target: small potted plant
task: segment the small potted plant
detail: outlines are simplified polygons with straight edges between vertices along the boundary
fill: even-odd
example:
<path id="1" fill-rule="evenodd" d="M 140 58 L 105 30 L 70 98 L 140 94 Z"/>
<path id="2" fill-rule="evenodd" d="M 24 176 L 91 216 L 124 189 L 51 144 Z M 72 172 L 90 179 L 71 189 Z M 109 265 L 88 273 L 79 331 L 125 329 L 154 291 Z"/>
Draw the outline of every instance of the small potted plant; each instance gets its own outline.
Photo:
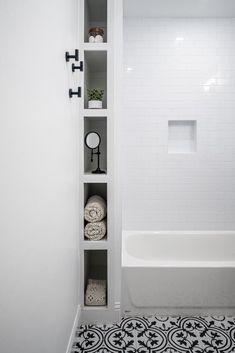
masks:
<path id="1" fill-rule="evenodd" d="M 87 90 L 88 94 L 88 108 L 95 109 L 102 109 L 102 102 L 104 91 L 105 90 L 98 89 L 94 88 L 96 89 L 89 89 Z"/>

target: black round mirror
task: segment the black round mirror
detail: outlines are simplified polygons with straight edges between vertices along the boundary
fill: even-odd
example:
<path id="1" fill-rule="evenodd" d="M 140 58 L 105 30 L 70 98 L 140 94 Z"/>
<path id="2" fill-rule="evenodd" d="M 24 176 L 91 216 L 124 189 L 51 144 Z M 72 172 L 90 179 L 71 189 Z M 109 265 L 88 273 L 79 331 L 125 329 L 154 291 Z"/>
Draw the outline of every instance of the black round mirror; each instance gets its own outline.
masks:
<path id="1" fill-rule="evenodd" d="M 100 135 L 97 132 L 91 131 L 85 135 L 85 144 L 90 150 L 91 148 L 91 162 L 93 162 L 93 155 L 97 155 L 97 169 L 91 172 L 94 174 L 102 174 L 106 172 L 102 170 L 100 168 L 100 155 L 101 153 L 99 147 L 101 143 L 101 139 Z M 94 150 L 96 150 L 97 149 L 96 153 Z"/>
<path id="2" fill-rule="evenodd" d="M 85 137 L 85 143 L 87 147 L 91 149 L 95 149 L 100 145 L 101 139 L 99 134 L 95 132 L 88 132 Z"/>

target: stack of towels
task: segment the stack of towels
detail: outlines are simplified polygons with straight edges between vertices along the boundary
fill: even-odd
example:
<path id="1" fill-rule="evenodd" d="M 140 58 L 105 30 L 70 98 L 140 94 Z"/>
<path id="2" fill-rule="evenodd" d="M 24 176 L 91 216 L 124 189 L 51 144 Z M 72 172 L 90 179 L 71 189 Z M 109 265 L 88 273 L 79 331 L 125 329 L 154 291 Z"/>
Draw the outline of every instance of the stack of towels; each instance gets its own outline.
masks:
<path id="1" fill-rule="evenodd" d="M 88 222 L 85 227 L 85 237 L 89 239 L 89 240 L 93 240 L 95 241 L 100 240 L 106 235 L 107 225 L 106 219 L 105 219 L 107 211 L 107 206 L 105 200 L 101 197 L 97 195 L 94 195 L 89 198 L 86 204 L 85 209 L 85 220 Z"/>
<path id="2" fill-rule="evenodd" d="M 86 291 L 85 300 L 85 305 L 96 305 L 94 306 L 102 305 L 106 305 L 106 280 L 101 280 L 89 279 Z"/>

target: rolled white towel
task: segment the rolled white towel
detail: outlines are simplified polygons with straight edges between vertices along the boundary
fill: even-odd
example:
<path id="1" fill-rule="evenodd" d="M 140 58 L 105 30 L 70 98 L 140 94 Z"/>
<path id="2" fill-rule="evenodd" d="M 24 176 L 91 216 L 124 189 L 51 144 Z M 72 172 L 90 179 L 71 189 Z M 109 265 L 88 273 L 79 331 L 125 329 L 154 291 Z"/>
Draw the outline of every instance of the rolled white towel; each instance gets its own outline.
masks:
<path id="1" fill-rule="evenodd" d="M 106 305 L 106 280 L 101 280 L 89 279 L 88 282 L 87 289 L 86 287 L 85 301 L 85 305 Z"/>
<path id="2" fill-rule="evenodd" d="M 106 234 L 106 219 L 103 220 L 99 222 L 87 223 L 87 225 L 85 227 L 85 237 L 91 240 L 97 241 L 102 239 Z"/>
<path id="3" fill-rule="evenodd" d="M 86 204 L 85 209 L 84 216 L 86 221 L 87 220 L 89 222 L 98 222 L 102 220 L 106 215 L 107 209 L 105 200 L 101 197 L 97 195 L 94 195 L 89 198 Z"/>

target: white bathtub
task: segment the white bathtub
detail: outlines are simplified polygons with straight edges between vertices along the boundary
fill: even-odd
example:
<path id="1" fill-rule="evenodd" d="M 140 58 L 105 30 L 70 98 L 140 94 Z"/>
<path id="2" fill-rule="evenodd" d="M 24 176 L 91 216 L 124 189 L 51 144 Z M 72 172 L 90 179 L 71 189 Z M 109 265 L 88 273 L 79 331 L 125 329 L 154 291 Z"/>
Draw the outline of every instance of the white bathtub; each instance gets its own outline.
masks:
<path id="1" fill-rule="evenodd" d="M 123 315 L 150 315 L 157 314 L 161 315 L 198 314 L 218 314 L 235 315 L 235 231 L 206 232 L 154 232 L 124 231 L 122 245 L 122 269 L 123 273 L 122 294 L 122 309 Z"/>

